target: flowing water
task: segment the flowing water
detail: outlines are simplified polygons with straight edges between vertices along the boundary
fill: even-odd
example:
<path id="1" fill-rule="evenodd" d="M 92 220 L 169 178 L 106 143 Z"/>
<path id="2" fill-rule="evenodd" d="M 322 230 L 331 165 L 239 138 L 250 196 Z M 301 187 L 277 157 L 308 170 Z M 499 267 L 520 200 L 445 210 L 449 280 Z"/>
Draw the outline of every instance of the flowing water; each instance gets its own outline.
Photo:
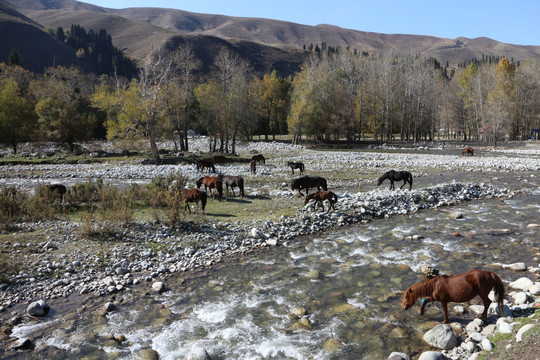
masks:
<path id="1" fill-rule="evenodd" d="M 527 224 L 538 223 L 540 212 L 540 187 L 530 194 L 506 200 L 497 199 L 474 201 L 454 207 L 380 219 L 331 232 L 294 240 L 287 244 L 231 261 L 217 271 L 208 271 L 183 283 L 167 282 L 170 290 L 160 295 L 152 294 L 128 300 L 119 306 L 119 310 L 104 317 L 83 315 L 64 320 L 53 317 L 40 325 L 24 325 L 16 328 L 14 335 L 32 337 L 33 333 L 41 331 L 46 335 L 37 343 L 67 350 L 68 357 L 136 359 L 141 349 L 152 348 L 164 359 L 184 359 L 193 348 L 205 348 L 212 359 L 386 359 L 392 351 L 417 353 L 428 349 L 421 339 L 424 332 L 443 319 L 439 304 L 430 304 L 424 316 L 418 314 L 418 305 L 406 311 L 401 309 L 401 291 L 424 278 L 417 272 L 422 264 L 432 265 L 444 273 L 453 274 L 476 268 L 495 270 L 505 282 L 532 274 L 517 273 L 487 266 L 491 263 L 510 263 L 521 261 L 534 266 L 532 247 L 539 244 L 539 229 L 527 229 Z M 450 321 L 469 322 L 475 314 L 456 315 L 450 311 Z M 108 338 L 108 334 L 123 335 L 128 339 L 120 344 Z M 450 214 L 457 210 L 465 216 L 459 221 Z"/>

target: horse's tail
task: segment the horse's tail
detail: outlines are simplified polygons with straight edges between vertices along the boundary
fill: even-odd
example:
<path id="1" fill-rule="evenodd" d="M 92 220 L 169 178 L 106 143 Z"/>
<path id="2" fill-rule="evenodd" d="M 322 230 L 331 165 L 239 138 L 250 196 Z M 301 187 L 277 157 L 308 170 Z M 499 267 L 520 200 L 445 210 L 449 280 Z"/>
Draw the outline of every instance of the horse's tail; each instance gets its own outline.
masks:
<path id="1" fill-rule="evenodd" d="M 409 173 L 410 186 L 412 189 L 413 183 L 413 177 L 411 173 Z"/>
<path id="2" fill-rule="evenodd" d="M 328 190 L 327 183 L 326 179 L 324 178 L 322 178 L 322 179 L 321 183 L 322 182 L 321 186 L 325 191 Z"/>
<path id="3" fill-rule="evenodd" d="M 495 281 L 493 289 L 494 289 L 495 295 L 496 300 L 498 304 L 498 308 L 500 312 L 502 312 L 505 293 L 504 285 L 502 281 L 498 275 L 493 272 L 490 272 L 490 274 L 491 278 Z"/>

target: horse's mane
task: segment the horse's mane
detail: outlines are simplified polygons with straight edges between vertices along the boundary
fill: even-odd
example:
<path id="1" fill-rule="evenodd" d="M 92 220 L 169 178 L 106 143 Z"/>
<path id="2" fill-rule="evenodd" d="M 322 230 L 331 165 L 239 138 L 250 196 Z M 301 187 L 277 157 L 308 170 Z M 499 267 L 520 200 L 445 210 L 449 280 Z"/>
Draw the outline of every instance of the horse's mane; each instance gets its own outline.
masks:
<path id="1" fill-rule="evenodd" d="M 439 275 L 435 277 L 434 278 L 425 280 L 419 283 L 414 285 L 409 288 L 411 291 L 414 298 L 414 303 L 420 297 L 424 297 L 429 296 L 432 294 L 437 282 L 440 278 L 446 277 L 446 275 Z"/>

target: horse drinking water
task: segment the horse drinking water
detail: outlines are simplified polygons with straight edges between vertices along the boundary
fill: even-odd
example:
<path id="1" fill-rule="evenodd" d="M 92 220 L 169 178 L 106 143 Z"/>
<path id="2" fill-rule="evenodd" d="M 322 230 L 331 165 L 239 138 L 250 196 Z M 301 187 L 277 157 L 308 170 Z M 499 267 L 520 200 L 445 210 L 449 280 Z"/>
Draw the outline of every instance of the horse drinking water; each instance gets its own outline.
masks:
<path id="1" fill-rule="evenodd" d="M 439 301 L 441 303 L 444 315 L 444 323 L 448 323 L 448 313 L 447 308 L 448 302 L 467 302 L 479 295 L 484 304 L 484 310 L 481 316 L 483 320 L 487 320 L 487 314 L 489 306 L 492 302 L 488 296 L 491 290 L 494 289 L 498 305 L 499 311 L 501 311 L 505 294 L 504 285 L 499 277 L 493 272 L 474 269 L 468 272 L 452 276 L 440 275 L 417 284 L 410 287 L 404 292 L 402 306 L 406 310 L 415 304 L 418 298 L 427 297 L 427 299 L 423 299 L 420 310 L 420 314 L 423 315 L 425 307 L 429 302 Z"/>
<path id="2" fill-rule="evenodd" d="M 403 185 L 399 188 L 402 189 L 408 182 L 410 185 L 410 189 L 412 189 L 413 182 L 413 178 L 411 173 L 407 171 L 400 171 L 390 170 L 382 175 L 382 176 L 378 178 L 377 185 L 378 186 L 380 186 L 384 180 L 389 179 L 390 183 L 391 183 L 390 190 L 394 190 L 395 189 L 394 185 L 394 181 L 404 181 Z"/>
<path id="3" fill-rule="evenodd" d="M 302 175 L 304 171 L 304 164 L 301 162 L 290 162 L 290 161 L 286 164 L 291 168 L 293 176 L 294 174 L 294 169 L 299 169 L 300 173 L 300 175 Z"/>
<path id="4" fill-rule="evenodd" d="M 317 204 L 321 206 L 323 211 L 324 211 L 324 207 L 323 203 L 325 200 L 329 200 L 330 206 L 327 211 L 330 211 L 330 208 L 334 210 L 335 210 L 334 204 L 338 201 L 338 198 L 336 194 L 331 191 L 319 191 L 317 192 L 312 194 L 306 195 L 304 203 L 304 205 L 307 205 L 310 200 L 312 199 L 316 200 L 316 204 Z"/>
<path id="5" fill-rule="evenodd" d="M 305 196 L 301 192 L 302 189 L 306 189 L 306 196 L 308 193 L 309 188 L 317 188 L 319 191 L 321 187 L 324 190 L 328 190 L 327 186 L 327 182 L 325 178 L 321 177 L 316 177 L 304 176 L 293 180 L 291 187 L 291 191 L 297 190 L 301 196 Z"/>

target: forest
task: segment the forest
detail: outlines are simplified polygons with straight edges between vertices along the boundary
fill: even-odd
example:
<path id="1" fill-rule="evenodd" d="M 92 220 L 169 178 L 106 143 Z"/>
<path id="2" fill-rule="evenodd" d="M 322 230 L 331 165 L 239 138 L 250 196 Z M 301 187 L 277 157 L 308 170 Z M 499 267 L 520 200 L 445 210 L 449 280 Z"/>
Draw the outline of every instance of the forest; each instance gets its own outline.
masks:
<path id="1" fill-rule="evenodd" d="M 112 47 L 109 36 L 103 32 L 87 32 L 77 27 L 72 27 L 64 41 L 73 43 L 81 55 L 90 54 L 102 70 L 99 75 L 84 73 L 76 68 L 50 67 L 42 74 L 31 73 L 18 65 L 20 59 L 13 53 L 8 64 L 0 63 L 0 143 L 16 152 L 19 143 L 49 141 L 61 143 L 73 150 L 76 143 L 96 139 L 118 140 L 126 143 L 144 141 L 149 147 L 155 160 L 159 160 L 158 142 L 162 140 L 173 140 L 178 150 L 189 151 L 189 131 L 209 136 L 209 151 L 234 153 L 238 141 L 258 137 L 267 140 L 287 134 L 294 144 L 307 139 L 323 142 L 336 141 L 351 143 L 367 140 L 381 142 L 398 141 L 411 142 L 445 140 L 498 142 L 509 140 L 527 140 L 540 126 L 540 68 L 535 58 L 517 62 L 512 59 L 487 57 L 454 67 L 442 66 L 434 59 L 421 57 L 415 54 L 398 54 L 390 52 L 375 54 L 323 47 L 332 51 L 312 51 L 300 70 L 294 77 L 281 78 L 274 73 L 256 76 L 249 63 L 227 49 L 223 49 L 216 57 L 211 73 L 201 74 L 198 70 L 201 63 L 189 46 L 181 46 L 168 54 L 159 54 L 133 71 L 128 59 Z M 117 71 L 120 63 L 137 76 L 126 76 L 127 71 Z M 58 37 L 62 38 L 63 29 L 57 29 Z"/>

